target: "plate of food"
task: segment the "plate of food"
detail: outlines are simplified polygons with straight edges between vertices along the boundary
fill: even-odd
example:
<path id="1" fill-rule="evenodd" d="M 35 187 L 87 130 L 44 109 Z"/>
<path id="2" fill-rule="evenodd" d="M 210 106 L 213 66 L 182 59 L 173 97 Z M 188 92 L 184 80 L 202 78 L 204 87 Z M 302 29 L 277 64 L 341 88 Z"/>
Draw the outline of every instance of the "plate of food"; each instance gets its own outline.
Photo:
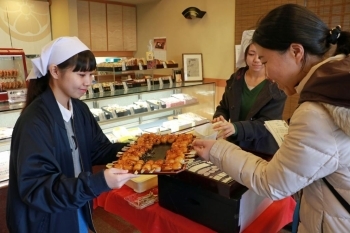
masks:
<path id="1" fill-rule="evenodd" d="M 137 138 L 137 140 L 133 143 L 124 148 L 123 152 L 119 152 L 118 155 L 119 159 L 106 165 L 107 168 L 117 168 L 127 170 L 131 173 L 138 174 L 175 174 L 185 170 L 186 166 L 187 155 L 193 155 L 191 148 L 191 144 L 195 136 L 192 134 L 181 134 L 177 135 L 173 134 L 160 135 L 152 133 L 144 134 Z"/>

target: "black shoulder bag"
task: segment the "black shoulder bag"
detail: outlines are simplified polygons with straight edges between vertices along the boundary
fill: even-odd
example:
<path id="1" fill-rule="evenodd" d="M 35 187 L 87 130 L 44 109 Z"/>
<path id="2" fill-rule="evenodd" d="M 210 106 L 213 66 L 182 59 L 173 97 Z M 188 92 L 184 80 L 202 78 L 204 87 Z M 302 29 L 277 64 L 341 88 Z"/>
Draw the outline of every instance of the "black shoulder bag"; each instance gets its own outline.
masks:
<path id="1" fill-rule="evenodd" d="M 327 181 L 325 177 L 322 178 L 322 179 L 328 187 L 333 194 L 341 204 L 347 211 L 350 215 L 350 204 L 337 192 L 331 184 Z"/>

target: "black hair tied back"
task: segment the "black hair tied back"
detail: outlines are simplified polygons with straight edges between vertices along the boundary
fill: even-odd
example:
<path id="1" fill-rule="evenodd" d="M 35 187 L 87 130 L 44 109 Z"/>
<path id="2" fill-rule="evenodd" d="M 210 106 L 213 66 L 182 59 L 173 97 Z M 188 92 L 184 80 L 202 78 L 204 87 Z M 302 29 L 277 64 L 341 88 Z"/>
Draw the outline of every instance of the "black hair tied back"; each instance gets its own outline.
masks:
<path id="1" fill-rule="evenodd" d="M 329 36 L 327 38 L 327 42 L 332 44 L 334 44 L 332 45 L 337 44 L 338 38 L 340 37 L 341 31 L 341 26 L 339 25 L 337 26 L 331 30 L 329 32 Z"/>

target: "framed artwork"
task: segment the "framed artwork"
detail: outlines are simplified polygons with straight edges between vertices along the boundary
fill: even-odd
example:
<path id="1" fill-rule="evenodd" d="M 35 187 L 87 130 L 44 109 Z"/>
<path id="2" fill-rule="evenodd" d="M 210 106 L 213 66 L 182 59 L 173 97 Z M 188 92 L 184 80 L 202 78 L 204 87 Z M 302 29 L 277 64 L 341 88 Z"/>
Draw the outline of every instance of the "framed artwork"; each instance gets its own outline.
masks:
<path id="1" fill-rule="evenodd" d="M 200 53 L 185 53 L 187 54 L 182 54 L 183 61 L 184 81 L 202 81 L 203 79 L 203 69 L 202 54 Z"/>

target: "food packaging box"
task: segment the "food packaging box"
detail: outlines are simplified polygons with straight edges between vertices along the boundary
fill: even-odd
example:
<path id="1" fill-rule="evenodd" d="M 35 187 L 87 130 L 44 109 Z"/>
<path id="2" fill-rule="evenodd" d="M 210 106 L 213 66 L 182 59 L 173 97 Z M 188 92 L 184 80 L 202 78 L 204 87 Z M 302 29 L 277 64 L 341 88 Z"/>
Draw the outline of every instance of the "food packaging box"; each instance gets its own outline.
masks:
<path id="1" fill-rule="evenodd" d="M 125 127 L 115 127 L 112 131 L 112 133 L 116 138 L 118 142 L 128 142 L 133 141 L 137 139 L 137 135 L 139 135 L 142 133 L 141 129 L 137 127 L 135 128 L 126 129 Z"/>
<path id="2" fill-rule="evenodd" d="M 176 98 L 174 97 L 170 97 L 166 98 L 161 98 L 160 100 L 164 102 L 165 102 L 167 108 L 172 107 L 180 106 L 184 105 L 184 101 Z"/>
<path id="3" fill-rule="evenodd" d="M 213 124 L 209 123 L 195 127 L 194 132 L 193 134 L 197 137 L 203 139 L 211 139 L 215 140 L 218 134 L 218 132 L 213 130 Z"/>
<path id="4" fill-rule="evenodd" d="M 126 182 L 126 185 L 134 190 L 135 192 L 140 193 L 144 192 L 145 191 L 157 186 L 158 184 L 158 176 L 156 175 L 143 175 L 135 178 L 133 178 Z"/>
<path id="5" fill-rule="evenodd" d="M 153 204 L 158 201 L 158 192 L 154 193 L 154 189 L 141 193 L 135 193 L 128 196 L 124 198 L 129 204 L 137 209 L 142 209 Z"/>
<path id="6" fill-rule="evenodd" d="M 117 116 L 120 117 L 126 116 L 130 115 L 130 110 L 122 110 L 120 111 L 116 111 Z"/>
<path id="7" fill-rule="evenodd" d="M 158 100 L 148 100 L 146 101 L 150 104 L 149 105 L 154 107 L 154 109 L 159 109 L 166 108 L 166 106 L 165 102 Z"/>
<path id="8" fill-rule="evenodd" d="M 180 114 L 176 117 L 181 120 L 184 120 L 192 122 L 192 126 L 195 126 L 210 122 L 209 121 L 209 120 L 205 118 L 194 113 L 188 112 L 190 113 L 186 113 Z"/>
<path id="9" fill-rule="evenodd" d="M 171 130 L 171 132 L 175 132 L 189 128 L 193 127 L 191 122 L 177 119 L 176 119 L 174 120 L 167 121 L 162 123 L 162 126 L 166 128 L 170 128 Z"/>
<path id="10" fill-rule="evenodd" d="M 172 98 L 173 97 L 180 100 L 184 102 L 184 104 L 191 104 L 196 103 L 199 101 L 196 98 L 191 96 L 187 94 L 179 93 L 181 94 L 172 94 Z"/>
<path id="11" fill-rule="evenodd" d="M 154 127 L 150 128 L 143 130 L 148 133 L 154 133 L 158 134 L 158 133 L 162 135 L 166 134 L 170 134 L 171 133 L 171 129 L 170 128 L 160 127 Z"/>

